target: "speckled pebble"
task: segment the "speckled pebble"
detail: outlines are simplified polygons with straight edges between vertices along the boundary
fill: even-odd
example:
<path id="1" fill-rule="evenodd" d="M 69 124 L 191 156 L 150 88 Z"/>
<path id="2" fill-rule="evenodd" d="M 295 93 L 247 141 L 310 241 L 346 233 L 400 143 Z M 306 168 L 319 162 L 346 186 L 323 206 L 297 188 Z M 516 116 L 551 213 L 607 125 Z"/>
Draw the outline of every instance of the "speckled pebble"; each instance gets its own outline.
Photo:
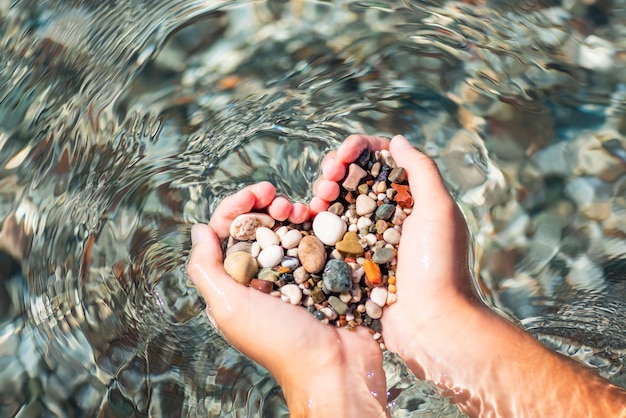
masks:
<path id="1" fill-rule="evenodd" d="M 352 287 L 351 275 L 352 271 L 348 264 L 341 260 L 329 260 L 324 267 L 323 276 L 323 283 L 325 288 L 329 291 L 339 293 L 347 291 Z"/>
<path id="2" fill-rule="evenodd" d="M 270 228 L 274 226 L 275 220 L 269 215 L 257 213 L 248 213 L 237 216 L 232 222 L 230 226 L 230 235 L 234 238 L 243 241 L 250 241 L 256 239 L 256 229 L 262 226 Z"/>
<path id="3" fill-rule="evenodd" d="M 326 261 L 326 252 L 323 243 L 315 236 L 310 235 L 302 238 L 298 247 L 298 256 L 303 267 L 310 273 L 316 273 L 322 270 Z"/>
<path id="4" fill-rule="evenodd" d="M 372 257 L 372 261 L 373 261 L 378 264 L 384 264 L 388 263 L 393 260 L 395 256 L 395 252 L 394 250 L 389 248 L 384 247 L 375 251 Z"/>

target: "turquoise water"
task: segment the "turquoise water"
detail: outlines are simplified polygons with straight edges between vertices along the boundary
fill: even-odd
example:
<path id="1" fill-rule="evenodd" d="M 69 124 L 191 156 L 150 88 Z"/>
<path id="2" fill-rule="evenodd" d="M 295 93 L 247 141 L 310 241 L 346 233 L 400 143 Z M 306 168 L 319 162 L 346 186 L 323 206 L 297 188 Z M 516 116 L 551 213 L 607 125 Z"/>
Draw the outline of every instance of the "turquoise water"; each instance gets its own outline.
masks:
<path id="1" fill-rule="evenodd" d="M 286 410 L 278 385 L 264 370 L 227 345 L 211 327 L 203 311 L 204 306 L 185 274 L 191 224 L 207 221 L 219 199 L 247 184 L 268 179 L 295 201 L 309 200 L 322 156 L 353 132 L 390 136 L 400 132 L 436 160 L 468 220 L 473 234 L 476 283 L 487 302 L 551 347 L 599 370 L 622 386 L 626 335 L 623 329 L 626 217 L 626 75 L 626 11 L 625 2 L 398 1 L 394 2 L 318 1 L 144 1 L 124 2 L 0 2 L 0 221 L 0 416 L 285 416 Z M 391 416 L 459 416 L 458 411 L 430 385 L 413 379 L 391 355 L 386 357 Z"/>

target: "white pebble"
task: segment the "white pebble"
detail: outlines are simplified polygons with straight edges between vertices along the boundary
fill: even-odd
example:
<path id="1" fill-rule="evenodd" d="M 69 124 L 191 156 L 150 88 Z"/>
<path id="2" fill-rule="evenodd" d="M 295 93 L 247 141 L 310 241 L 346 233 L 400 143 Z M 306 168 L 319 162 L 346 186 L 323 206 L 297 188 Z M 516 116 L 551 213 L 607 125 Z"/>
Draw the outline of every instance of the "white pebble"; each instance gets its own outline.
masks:
<path id="1" fill-rule="evenodd" d="M 346 316 L 346 321 L 353 321 L 355 318 L 353 314 L 349 313 L 347 313 Z"/>
<path id="2" fill-rule="evenodd" d="M 341 294 L 340 292 L 339 298 L 341 301 L 347 304 L 348 303 L 352 300 L 352 295 L 348 292 L 342 292 Z"/>
<path id="3" fill-rule="evenodd" d="M 277 266 L 281 261 L 283 257 L 284 253 L 283 248 L 277 245 L 273 245 L 261 250 L 257 258 L 258 264 L 263 268 L 271 268 Z"/>
<path id="4" fill-rule="evenodd" d="M 357 311 L 361 313 L 365 313 L 366 312 L 366 308 L 365 305 L 361 304 L 359 304 L 356 309 Z"/>
<path id="5" fill-rule="evenodd" d="M 326 319 L 333 320 L 337 318 L 337 313 L 332 309 L 328 307 L 325 307 L 319 310 L 324 314 L 324 315 Z"/>
<path id="6" fill-rule="evenodd" d="M 376 332 L 372 335 L 373 339 L 378 340 L 380 339 L 382 335 L 380 334 L 382 333 Z"/>
<path id="7" fill-rule="evenodd" d="M 370 295 L 370 300 L 380 307 L 382 308 L 386 305 L 387 297 L 388 292 L 386 288 L 382 287 L 376 287 L 371 290 Z"/>
<path id="8" fill-rule="evenodd" d="M 328 211 L 324 211 L 317 214 L 313 222 L 313 231 L 317 238 L 326 245 L 333 246 L 342 239 L 347 229 L 347 224 L 338 216 Z"/>
<path id="9" fill-rule="evenodd" d="M 397 301 L 397 294 L 395 293 L 388 292 L 387 296 L 386 305 L 391 305 Z"/>
<path id="10" fill-rule="evenodd" d="M 274 231 L 279 238 L 281 241 L 285 235 L 290 229 L 286 226 L 281 226 L 275 231 Z"/>
<path id="11" fill-rule="evenodd" d="M 394 228 L 389 228 L 383 232 L 383 239 L 388 243 L 393 245 L 397 245 L 400 243 L 401 235 L 400 231 L 399 231 Z"/>
<path id="12" fill-rule="evenodd" d="M 280 241 L 279 237 L 269 228 L 265 227 L 259 227 L 256 231 L 256 241 L 260 244 L 261 249 L 265 249 L 271 246 L 279 245 Z"/>
<path id="13" fill-rule="evenodd" d="M 368 234 L 364 237 L 366 241 L 368 246 L 371 246 L 376 244 L 377 240 L 377 236 L 371 233 L 369 234 Z"/>
<path id="14" fill-rule="evenodd" d="M 343 256 L 337 249 L 333 249 L 329 255 L 329 258 L 339 260 L 343 260 L 344 257 Z"/>
<path id="15" fill-rule="evenodd" d="M 351 223 L 349 227 L 348 226 L 348 231 L 353 232 L 358 232 L 358 228 L 356 224 L 355 223 Z"/>
<path id="16" fill-rule="evenodd" d="M 375 200 L 373 200 L 377 198 L 375 194 L 373 198 L 367 195 L 359 195 L 356 200 L 356 211 L 358 215 L 363 216 L 368 216 L 376 210 L 378 206 Z"/>
<path id="17" fill-rule="evenodd" d="M 302 235 L 300 231 L 295 229 L 287 232 L 283 235 L 282 240 L 282 246 L 287 249 L 291 249 L 297 247 L 302 238 Z"/>
<path id="18" fill-rule="evenodd" d="M 358 229 L 368 228 L 372 225 L 372 221 L 371 218 L 363 216 L 358 218 L 357 225 Z"/>
<path id="19" fill-rule="evenodd" d="M 270 295 L 276 297 L 280 297 L 282 296 L 281 292 L 277 290 L 272 290 L 274 291 L 270 292 Z"/>
<path id="20" fill-rule="evenodd" d="M 305 282 L 310 277 L 308 272 L 304 269 L 305 268 L 301 266 L 297 268 L 296 268 L 293 273 L 294 280 L 297 284 L 301 284 Z"/>
<path id="21" fill-rule="evenodd" d="M 305 300 L 304 298 L 303 306 L 307 307 L 312 306 L 314 305 L 314 301 L 312 297 L 310 296 L 306 296 Z"/>
<path id="22" fill-rule="evenodd" d="M 365 304 L 365 311 L 370 318 L 374 319 L 379 319 L 382 315 L 382 308 L 372 301 L 368 300 Z"/>
<path id="23" fill-rule="evenodd" d="M 252 243 L 250 251 L 251 255 L 256 258 L 259 254 L 261 250 L 260 244 L 256 241 Z"/>
<path id="24" fill-rule="evenodd" d="M 303 295 L 301 289 L 295 284 L 287 284 L 280 288 L 280 291 L 282 295 L 287 297 L 290 303 L 296 305 L 300 303 Z"/>
<path id="25" fill-rule="evenodd" d="M 286 253 L 286 255 L 294 257 L 297 257 L 298 255 L 298 248 L 296 247 L 297 248 L 292 248 L 287 250 Z"/>
<path id="26" fill-rule="evenodd" d="M 379 193 L 377 196 L 377 200 L 379 201 L 383 201 L 386 197 L 386 194 L 384 193 Z"/>

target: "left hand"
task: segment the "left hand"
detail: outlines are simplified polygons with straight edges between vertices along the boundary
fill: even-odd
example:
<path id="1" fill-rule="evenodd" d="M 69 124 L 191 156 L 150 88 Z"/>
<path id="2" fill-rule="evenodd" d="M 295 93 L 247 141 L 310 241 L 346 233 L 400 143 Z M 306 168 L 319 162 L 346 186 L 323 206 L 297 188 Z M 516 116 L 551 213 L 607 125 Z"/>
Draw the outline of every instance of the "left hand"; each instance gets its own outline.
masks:
<path id="1" fill-rule="evenodd" d="M 302 204 L 294 204 L 282 197 L 277 197 L 274 187 L 269 182 L 262 182 L 245 188 L 225 199 L 217 208 L 208 225 L 198 224 L 192 228 L 192 251 L 187 272 L 207 303 L 207 313 L 216 327 L 231 344 L 272 373 L 282 387 L 292 416 L 354 416 L 385 417 L 386 397 L 386 381 L 382 366 L 382 354 L 378 344 L 363 326 L 351 331 L 323 324 L 304 309 L 235 282 L 224 270 L 220 240 L 228 237 L 230 224 L 236 216 L 256 210 L 266 212 L 275 219 L 301 223 L 310 217 L 310 209 Z"/>

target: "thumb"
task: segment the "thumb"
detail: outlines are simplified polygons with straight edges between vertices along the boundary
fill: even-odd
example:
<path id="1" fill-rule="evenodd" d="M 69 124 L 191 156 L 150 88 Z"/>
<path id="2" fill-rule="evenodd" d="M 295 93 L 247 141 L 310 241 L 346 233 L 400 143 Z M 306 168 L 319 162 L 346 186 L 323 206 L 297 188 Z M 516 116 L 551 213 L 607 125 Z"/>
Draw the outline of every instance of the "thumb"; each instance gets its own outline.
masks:
<path id="1" fill-rule="evenodd" d="M 402 167 L 406 170 L 410 189 L 414 199 L 418 206 L 420 201 L 428 201 L 432 209 L 442 205 L 449 205 L 454 202 L 445 185 L 435 162 L 430 158 L 418 150 L 404 137 L 400 135 L 396 135 L 392 140 L 390 144 L 390 151 L 394 159 L 398 166 Z M 419 199 L 420 196 L 427 199 Z"/>

